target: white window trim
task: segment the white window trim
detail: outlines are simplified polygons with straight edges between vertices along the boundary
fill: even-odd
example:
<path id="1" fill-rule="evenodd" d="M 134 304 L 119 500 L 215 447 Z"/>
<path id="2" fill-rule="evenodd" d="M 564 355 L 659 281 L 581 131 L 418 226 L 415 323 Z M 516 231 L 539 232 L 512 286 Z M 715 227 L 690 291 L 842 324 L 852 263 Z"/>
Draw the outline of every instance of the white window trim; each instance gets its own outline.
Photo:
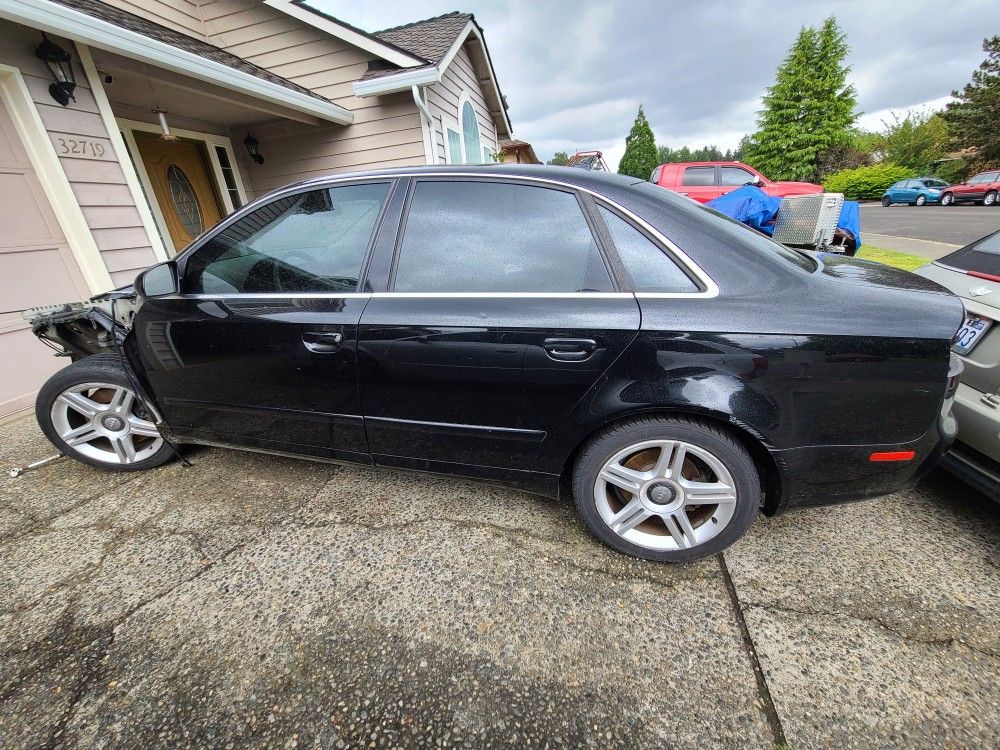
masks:
<path id="1" fill-rule="evenodd" d="M 91 293 L 96 295 L 115 287 L 75 195 L 32 99 L 20 70 L 15 67 L 0 63 L 0 94 L 35 172 L 67 243 L 79 267 L 81 274 Z"/>
<path id="2" fill-rule="evenodd" d="M 231 214 L 236 209 L 231 200 L 215 147 L 220 146 L 226 150 L 234 176 L 237 191 L 242 205 L 246 205 L 249 201 L 245 191 L 244 181 L 235 156 L 231 139 L 223 136 L 171 127 L 171 132 L 179 137 L 204 143 L 210 166 L 217 196 L 222 202 L 226 215 Z M 137 175 L 145 195 L 148 199 L 147 205 L 151 212 L 164 245 L 170 238 L 167 222 L 156 200 L 152 184 L 138 149 L 134 132 L 161 133 L 160 125 L 121 118 L 118 118 L 116 132 L 120 131 L 131 153 Z M 168 247 L 165 251 L 167 259 L 174 255 Z"/>

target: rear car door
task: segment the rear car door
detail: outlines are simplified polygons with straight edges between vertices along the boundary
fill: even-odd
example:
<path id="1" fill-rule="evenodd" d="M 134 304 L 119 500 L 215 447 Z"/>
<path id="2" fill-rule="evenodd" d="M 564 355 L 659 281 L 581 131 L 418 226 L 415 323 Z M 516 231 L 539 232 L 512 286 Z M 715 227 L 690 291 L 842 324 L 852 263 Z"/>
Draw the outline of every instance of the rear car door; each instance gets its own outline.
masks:
<path id="1" fill-rule="evenodd" d="M 480 467 L 476 474 L 513 479 L 530 471 L 546 438 L 636 336 L 640 321 L 638 304 L 632 293 L 620 292 L 601 246 L 593 235 L 593 205 L 572 189 L 524 180 L 489 178 L 431 177 L 413 180 L 394 258 L 373 259 L 372 269 L 383 264 L 385 292 L 376 291 L 364 312 L 359 330 L 359 385 L 370 446 L 375 462 L 440 471 L 457 464 Z"/>
<path id="2" fill-rule="evenodd" d="M 205 441 L 364 461 L 369 460 L 356 385 L 356 328 L 368 296 L 358 292 L 359 277 L 393 185 L 385 179 L 289 191 L 229 221 L 179 260 L 181 294 L 146 300 L 137 314 L 134 327 L 141 361 L 156 400 L 172 433 Z"/>
<path id="3" fill-rule="evenodd" d="M 690 166 L 684 168 L 680 177 L 680 182 L 677 191 L 701 203 L 705 203 L 721 195 L 718 179 L 717 168 L 713 166 Z"/>

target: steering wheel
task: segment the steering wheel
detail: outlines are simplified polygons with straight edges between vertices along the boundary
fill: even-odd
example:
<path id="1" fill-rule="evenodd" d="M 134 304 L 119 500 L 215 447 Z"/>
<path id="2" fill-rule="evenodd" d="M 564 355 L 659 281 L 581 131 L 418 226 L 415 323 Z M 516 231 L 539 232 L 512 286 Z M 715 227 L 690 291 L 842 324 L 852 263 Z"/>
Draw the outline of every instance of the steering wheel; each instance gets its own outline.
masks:
<path id="1" fill-rule="evenodd" d="M 292 269 L 307 267 L 315 267 L 316 259 L 308 253 L 301 251 L 296 251 L 279 260 L 275 259 L 271 265 L 275 290 L 285 292 L 301 291 L 300 285 L 302 278 Z"/>

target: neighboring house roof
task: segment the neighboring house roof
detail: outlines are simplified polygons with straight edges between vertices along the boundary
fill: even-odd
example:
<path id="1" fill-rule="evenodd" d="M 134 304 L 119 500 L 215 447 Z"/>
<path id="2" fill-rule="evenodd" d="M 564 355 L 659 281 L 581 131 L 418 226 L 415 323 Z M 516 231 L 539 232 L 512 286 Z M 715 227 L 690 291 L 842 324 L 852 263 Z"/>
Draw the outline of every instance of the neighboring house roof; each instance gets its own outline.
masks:
<path id="1" fill-rule="evenodd" d="M 211 44 L 186 35 L 155 23 L 146 19 L 96 0 L 51 0 L 51 2 L 81 11 L 89 16 L 111 23 L 123 29 L 129 30 L 219 63 L 269 82 L 311 97 L 324 103 L 331 101 L 304 87 Z"/>
<path id="2" fill-rule="evenodd" d="M 517 163 L 538 164 L 542 163 L 534 152 L 533 147 L 530 143 L 520 140 L 501 140 L 499 145 L 503 153 L 513 155 L 516 159 Z"/>

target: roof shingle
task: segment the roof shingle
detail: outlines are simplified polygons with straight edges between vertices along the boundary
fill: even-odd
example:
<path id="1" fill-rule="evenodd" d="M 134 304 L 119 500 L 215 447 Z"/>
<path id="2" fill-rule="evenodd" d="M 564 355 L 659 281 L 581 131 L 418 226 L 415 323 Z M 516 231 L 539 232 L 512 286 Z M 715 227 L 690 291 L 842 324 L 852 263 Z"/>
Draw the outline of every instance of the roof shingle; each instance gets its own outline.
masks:
<path id="1" fill-rule="evenodd" d="M 455 11 L 447 14 L 379 31 L 373 32 L 374 37 L 409 51 L 436 65 L 445 55 L 454 43 L 460 33 L 473 18 L 472 14 Z"/>

